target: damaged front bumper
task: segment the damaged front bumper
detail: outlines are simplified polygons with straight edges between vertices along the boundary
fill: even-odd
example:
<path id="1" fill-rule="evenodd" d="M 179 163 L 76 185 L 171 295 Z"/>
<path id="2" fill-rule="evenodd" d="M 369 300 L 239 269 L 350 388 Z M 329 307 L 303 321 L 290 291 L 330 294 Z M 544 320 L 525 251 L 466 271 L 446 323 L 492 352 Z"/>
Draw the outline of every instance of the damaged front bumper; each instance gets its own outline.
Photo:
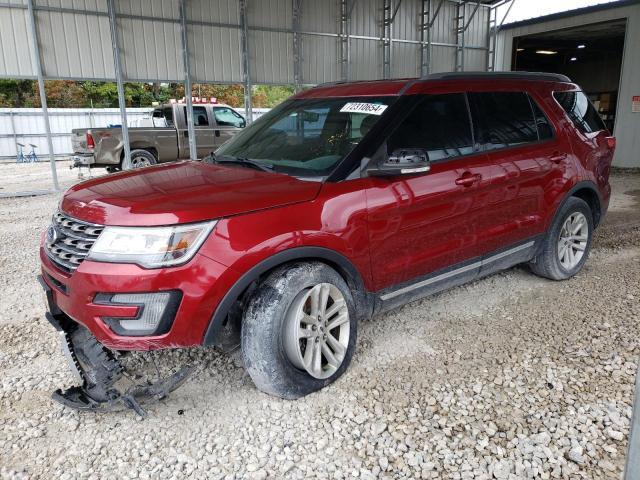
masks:
<path id="1" fill-rule="evenodd" d="M 76 380 L 83 384 L 63 391 L 59 389 L 52 394 L 53 399 L 64 405 L 77 410 L 100 411 L 114 411 L 126 409 L 132 409 L 141 416 L 147 416 L 142 404 L 164 398 L 172 391 L 182 385 L 193 371 L 193 367 L 186 365 L 168 377 L 160 378 L 153 382 L 136 383 L 133 376 L 126 371 L 112 351 L 103 346 L 88 329 L 77 323 L 62 311 L 54 302 L 52 289 L 39 275 L 39 282 L 44 290 L 47 308 L 46 317 L 59 334 L 63 353 Z M 121 385 L 128 382 L 127 386 Z"/>

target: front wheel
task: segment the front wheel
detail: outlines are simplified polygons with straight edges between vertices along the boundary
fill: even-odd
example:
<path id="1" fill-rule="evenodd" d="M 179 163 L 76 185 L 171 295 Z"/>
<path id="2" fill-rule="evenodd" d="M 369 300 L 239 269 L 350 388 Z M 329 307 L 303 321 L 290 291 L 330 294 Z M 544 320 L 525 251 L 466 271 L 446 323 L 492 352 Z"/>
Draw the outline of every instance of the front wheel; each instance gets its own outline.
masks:
<path id="1" fill-rule="evenodd" d="M 532 271 L 540 276 L 555 280 L 564 280 L 577 274 L 582 268 L 587 259 L 591 246 L 594 227 L 592 211 L 585 201 L 576 197 L 570 197 L 559 210 L 543 243 L 541 253 L 532 261 L 531 266 Z"/>
<path id="2" fill-rule="evenodd" d="M 256 290 L 244 314 L 241 337 L 242 352 L 246 369 L 257 387 L 264 392 L 284 398 L 295 399 L 320 389 L 334 381 L 342 375 L 350 363 L 355 348 L 357 327 L 354 302 L 348 285 L 337 272 L 323 263 L 310 262 L 289 265 L 275 270 Z"/>

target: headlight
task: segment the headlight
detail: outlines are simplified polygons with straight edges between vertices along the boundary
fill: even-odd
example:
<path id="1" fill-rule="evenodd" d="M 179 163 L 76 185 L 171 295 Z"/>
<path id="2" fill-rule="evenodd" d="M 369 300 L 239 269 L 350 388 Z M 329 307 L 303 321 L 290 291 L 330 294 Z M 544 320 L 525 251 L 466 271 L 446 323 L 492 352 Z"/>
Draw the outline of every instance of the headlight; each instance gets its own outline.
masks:
<path id="1" fill-rule="evenodd" d="M 92 260 L 119 263 L 135 263 L 146 268 L 155 268 L 183 264 L 190 260 L 215 226 L 217 221 L 203 223 L 173 226 L 169 227 L 113 227 L 107 226 L 93 245 L 87 258 Z"/>

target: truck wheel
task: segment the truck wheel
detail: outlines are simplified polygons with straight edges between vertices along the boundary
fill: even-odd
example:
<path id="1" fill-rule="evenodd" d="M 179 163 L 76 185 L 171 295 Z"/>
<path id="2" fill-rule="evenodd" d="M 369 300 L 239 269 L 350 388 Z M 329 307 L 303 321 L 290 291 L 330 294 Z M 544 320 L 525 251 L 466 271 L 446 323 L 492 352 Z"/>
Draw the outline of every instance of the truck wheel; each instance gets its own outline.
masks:
<path id="1" fill-rule="evenodd" d="M 559 209 L 549 231 L 544 240 L 541 253 L 534 259 L 530 265 L 532 271 L 537 275 L 554 280 L 565 280 L 577 274 L 582 268 L 587 259 L 591 246 L 594 227 L 593 222 L 593 216 L 589 205 L 582 199 L 575 197 L 570 197 Z"/>
<path id="2" fill-rule="evenodd" d="M 140 168 L 155 165 L 157 161 L 154 155 L 150 152 L 146 150 L 139 149 L 131 150 L 131 165 L 132 169 Z"/>
<path id="3" fill-rule="evenodd" d="M 325 387 L 341 376 L 350 364 L 355 348 L 357 328 L 354 302 L 349 288 L 343 279 L 335 270 L 320 262 L 290 264 L 274 271 L 257 288 L 244 313 L 241 335 L 242 353 L 246 369 L 258 389 L 281 398 L 292 399 L 298 398 Z"/>

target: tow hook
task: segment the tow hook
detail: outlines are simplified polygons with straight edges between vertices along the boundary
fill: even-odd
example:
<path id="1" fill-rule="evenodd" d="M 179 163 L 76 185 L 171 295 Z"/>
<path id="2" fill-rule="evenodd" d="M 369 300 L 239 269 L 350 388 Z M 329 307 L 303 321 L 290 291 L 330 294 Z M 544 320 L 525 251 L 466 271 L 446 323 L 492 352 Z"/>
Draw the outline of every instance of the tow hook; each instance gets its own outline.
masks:
<path id="1" fill-rule="evenodd" d="M 140 417 L 146 417 L 147 413 L 142 404 L 160 400 L 183 384 L 195 369 L 187 364 L 171 375 L 153 382 L 136 383 L 133 376 L 127 373 L 113 353 L 98 342 L 88 329 L 77 324 L 65 329 L 54 315 L 47 313 L 46 318 L 54 326 L 61 336 L 63 351 L 68 360 L 72 370 L 82 383 L 82 386 L 75 386 L 63 391 L 59 388 L 51 395 L 54 400 L 75 410 L 101 412 L 133 409 Z M 120 385 L 127 383 L 131 384 L 125 387 Z"/>

